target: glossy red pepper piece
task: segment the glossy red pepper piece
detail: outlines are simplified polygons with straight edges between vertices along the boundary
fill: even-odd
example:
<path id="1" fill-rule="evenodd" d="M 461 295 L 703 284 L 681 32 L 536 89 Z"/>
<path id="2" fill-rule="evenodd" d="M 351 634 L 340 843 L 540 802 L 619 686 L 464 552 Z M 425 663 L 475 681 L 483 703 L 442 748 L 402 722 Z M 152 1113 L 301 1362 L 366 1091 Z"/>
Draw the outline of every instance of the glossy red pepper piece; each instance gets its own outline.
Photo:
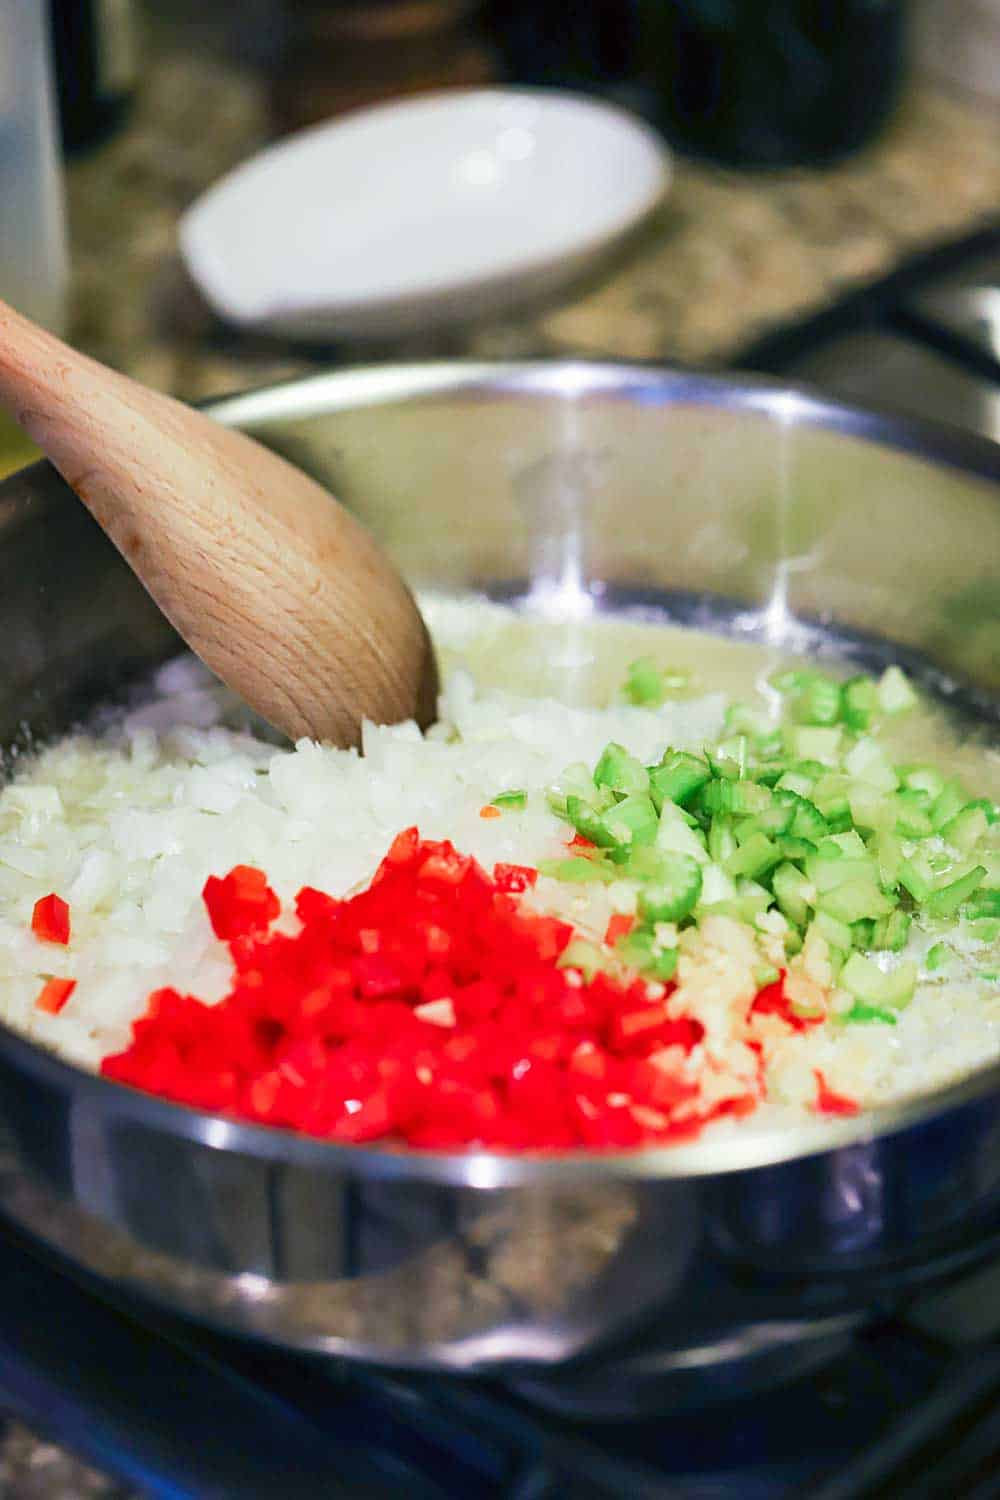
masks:
<path id="1" fill-rule="evenodd" d="M 804 1031 L 822 1022 L 822 1015 L 810 1016 L 799 1015 L 794 1009 L 784 990 L 786 973 L 783 969 L 778 980 L 759 991 L 750 1007 L 750 1014 L 776 1014 L 794 1031 Z"/>
<path id="2" fill-rule="evenodd" d="M 52 977 L 46 982 L 35 1001 L 36 1008 L 46 1013 L 55 1015 L 61 1011 L 76 987 L 76 980 Z"/>
<path id="3" fill-rule="evenodd" d="M 37 900 L 33 909 L 31 924 L 32 931 L 40 940 L 64 946 L 69 944 L 71 930 L 70 909 L 67 903 L 55 893 L 51 893 Z"/>
<path id="4" fill-rule="evenodd" d="M 817 1086 L 815 1106 L 816 1113 L 838 1116 L 852 1116 L 860 1113 L 860 1107 L 856 1101 L 845 1095 L 840 1094 L 830 1088 L 821 1070 L 814 1069 Z"/>

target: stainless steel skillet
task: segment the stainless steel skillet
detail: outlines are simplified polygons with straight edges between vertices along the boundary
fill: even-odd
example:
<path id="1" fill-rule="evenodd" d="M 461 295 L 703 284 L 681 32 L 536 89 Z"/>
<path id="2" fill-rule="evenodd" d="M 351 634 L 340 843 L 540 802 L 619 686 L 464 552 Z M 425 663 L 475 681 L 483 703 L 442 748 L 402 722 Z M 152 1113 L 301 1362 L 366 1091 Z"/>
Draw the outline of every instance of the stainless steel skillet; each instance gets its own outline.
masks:
<path id="1" fill-rule="evenodd" d="M 180 1109 L 87 1076 L 0 1029 L 0 1211 L 79 1266 L 176 1310 L 236 1332 L 326 1354 L 451 1369 L 557 1364 L 656 1319 L 665 1365 L 702 1373 L 755 1352 L 797 1349 L 1000 1247 L 1000 1068 L 932 1097 L 859 1120 L 628 1156 L 544 1159 L 339 1148 Z M 1000 703 L 1000 448 L 955 432 L 867 414 L 773 385 L 625 366 L 441 364 L 344 371 L 216 403 L 218 419 L 244 426 L 314 471 L 374 529 L 417 586 L 540 597 L 557 610 L 640 602 L 701 623 L 797 642 L 804 627 L 845 650 L 877 656 L 887 643 L 925 665 L 941 688 L 988 717 Z M 107 542 L 50 470 L 40 465 L 0 484 L 0 742 L 16 748 L 28 734 L 49 735 L 176 651 L 178 642 Z"/>

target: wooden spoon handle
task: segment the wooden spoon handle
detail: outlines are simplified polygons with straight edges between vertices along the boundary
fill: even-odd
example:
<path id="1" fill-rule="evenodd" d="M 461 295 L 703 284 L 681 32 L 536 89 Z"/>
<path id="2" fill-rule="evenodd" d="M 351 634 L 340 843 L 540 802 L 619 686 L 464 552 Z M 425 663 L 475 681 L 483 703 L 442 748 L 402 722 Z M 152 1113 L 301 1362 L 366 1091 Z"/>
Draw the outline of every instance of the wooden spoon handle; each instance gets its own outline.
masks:
<path id="1" fill-rule="evenodd" d="M 90 360 L 0 302 L 0 399 L 90 510 L 183 638 L 212 669 L 262 715 L 292 738 L 307 736 L 357 744 L 365 716 L 387 723 L 414 716 L 425 725 L 433 715 L 437 683 L 431 646 L 421 616 L 408 589 L 365 529 L 319 485 L 257 442 Z"/>

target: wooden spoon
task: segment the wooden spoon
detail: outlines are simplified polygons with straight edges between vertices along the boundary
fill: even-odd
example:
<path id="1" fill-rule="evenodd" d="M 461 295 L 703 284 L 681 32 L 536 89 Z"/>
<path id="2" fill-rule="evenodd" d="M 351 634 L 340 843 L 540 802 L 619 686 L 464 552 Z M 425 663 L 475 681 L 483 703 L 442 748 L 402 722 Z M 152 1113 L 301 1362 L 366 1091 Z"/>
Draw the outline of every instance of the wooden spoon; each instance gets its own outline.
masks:
<path id="1" fill-rule="evenodd" d="M 0 399 L 83 501 L 184 640 L 210 668 L 262 716 L 292 739 L 306 736 L 356 745 L 364 717 L 386 723 L 414 717 L 424 726 L 433 716 L 437 687 L 433 654 L 424 622 L 408 589 L 366 530 L 317 483 L 260 444 L 163 395 L 155 393 L 74 350 L 0 302 Z"/>

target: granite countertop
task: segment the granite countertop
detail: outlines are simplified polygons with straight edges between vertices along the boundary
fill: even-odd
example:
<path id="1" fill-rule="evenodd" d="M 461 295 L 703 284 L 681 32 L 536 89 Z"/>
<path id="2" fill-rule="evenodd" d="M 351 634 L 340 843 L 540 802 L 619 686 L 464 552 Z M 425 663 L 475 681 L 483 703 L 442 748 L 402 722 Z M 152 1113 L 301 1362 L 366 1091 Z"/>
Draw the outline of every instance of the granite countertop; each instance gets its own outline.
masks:
<path id="1" fill-rule="evenodd" d="M 158 389 L 192 400 L 257 385 L 350 359 L 466 354 L 485 358 L 577 354 L 723 365 L 755 335 L 883 275 L 917 249 L 968 233 L 1000 212 L 1000 130 L 995 112 L 923 81 L 912 84 L 895 118 L 876 144 L 834 169 L 741 173 L 680 160 L 670 195 L 659 212 L 593 277 L 544 307 L 502 315 L 488 324 L 396 344 L 314 351 L 241 335 L 218 324 L 185 277 L 176 252 L 176 223 L 185 206 L 220 175 L 270 137 L 266 87 L 254 69 L 166 30 L 148 50 L 141 90 L 125 130 L 68 170 L 73 274 L 71 339 L 82 347 Z M 11 1422 L 0 1450 L 0 1493 L 8 1500 L 125 1500 L 129 1493 Z"/>

